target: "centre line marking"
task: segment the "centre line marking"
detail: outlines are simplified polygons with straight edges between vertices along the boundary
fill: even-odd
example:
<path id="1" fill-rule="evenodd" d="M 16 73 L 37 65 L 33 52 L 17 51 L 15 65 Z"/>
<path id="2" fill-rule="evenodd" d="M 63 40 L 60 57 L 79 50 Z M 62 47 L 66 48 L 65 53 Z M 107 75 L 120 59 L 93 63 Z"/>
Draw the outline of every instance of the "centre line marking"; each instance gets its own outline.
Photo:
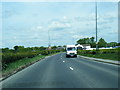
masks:
<path id="1" fill-rule="evenodd" d="M 68 67 L 72 70 L 75 70 L 71 67 Z"/>
<path id="2" fill-rule="evenodd" d="M 64 60 L 63 62 L 65 62 Z"/>

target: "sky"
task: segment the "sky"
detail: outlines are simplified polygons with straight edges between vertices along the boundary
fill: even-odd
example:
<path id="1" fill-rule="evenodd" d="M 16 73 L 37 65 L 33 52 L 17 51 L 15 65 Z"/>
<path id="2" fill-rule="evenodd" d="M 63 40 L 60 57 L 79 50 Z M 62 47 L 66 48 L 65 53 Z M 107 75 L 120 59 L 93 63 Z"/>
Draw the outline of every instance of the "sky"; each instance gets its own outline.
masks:
<path id="1" fill-rule="evenodd" d="M 58 45 L 56 46 L 60 45 L 75 44 L 78 39 L 89 37 L 95 37 L 96 30 L 95 27 L 95 3 L 93 2 L 2 2 L 2 15 L 0 15 L 0 18 L 2 18 L 2 43 L 0 43 L 2 48 L 7 48 L 5 47 L 11 48 L 15 46 L 16 45 L 28 47 L 43 46 L 48 46 L 50 39 L 50 42 L 51 46 Z M 103 38 L 108 42 L 117 42 L 118 40 L 118 3 L 116 2 L 98 2 L 97 5 L 98 17 L 97 15 L 98 21 L 98 39 Z"/>

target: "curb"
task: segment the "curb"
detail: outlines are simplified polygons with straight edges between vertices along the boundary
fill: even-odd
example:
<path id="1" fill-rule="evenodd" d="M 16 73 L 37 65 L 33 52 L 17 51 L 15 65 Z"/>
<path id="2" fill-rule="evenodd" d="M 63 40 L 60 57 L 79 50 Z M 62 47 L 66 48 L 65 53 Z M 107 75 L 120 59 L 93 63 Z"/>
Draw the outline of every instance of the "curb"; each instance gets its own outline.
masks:
<path id="1" fill-rule="evenodd" d="M 112 64 L 116 65 L 120 65 L 120 62 L 119 61 L 115 61 L 106 59 L 94 58 L 85 56 L 77 55 L 80 57 L 86 59 L 92 60 L 100 62 Z"/>

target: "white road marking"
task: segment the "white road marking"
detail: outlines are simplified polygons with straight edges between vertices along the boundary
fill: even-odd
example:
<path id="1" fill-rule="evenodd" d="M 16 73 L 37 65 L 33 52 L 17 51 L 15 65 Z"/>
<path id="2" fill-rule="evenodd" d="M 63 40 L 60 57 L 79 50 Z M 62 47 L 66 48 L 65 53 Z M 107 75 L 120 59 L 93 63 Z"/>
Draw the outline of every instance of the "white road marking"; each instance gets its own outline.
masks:
<path id="1" fill-rule="evenodd" d="M 75 70 L 71 67 L 68 67 L 72 70 Z"/>
<path id="2" fill-rule="evenodd" d="M 61 59 L 62 59 L 62 58 L 61 57 Z"/>
<path id="3" fill-rule="evenodd" d="M 63 62 L 65 62 L 64 60 Z"/>

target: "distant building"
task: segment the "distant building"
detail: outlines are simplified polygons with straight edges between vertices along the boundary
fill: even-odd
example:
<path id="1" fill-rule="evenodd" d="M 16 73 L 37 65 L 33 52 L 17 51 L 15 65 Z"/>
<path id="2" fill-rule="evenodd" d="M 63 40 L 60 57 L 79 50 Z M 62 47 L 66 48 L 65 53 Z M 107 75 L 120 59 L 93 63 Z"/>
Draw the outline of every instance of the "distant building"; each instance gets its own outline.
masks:
<path id="1" fill-rule="evenodd" d="M 90 49 L 91 48 L 90 44 L 82 44 L 83 48 L 83 49 L 87 50 L 85 49 Z"/>
<path id="2" fill-rule="evenodd" d="M 77 49 L 82 50 L 90 49 L 91 48 L 90 44 L 78 44 L 76 45 Z"/>
<path id="3" fill-rule="evenodd" d="M 78 44 L 77 46 L 76 44 L 77 49 L 79 50 L 83 50 L 84 46 L 83 48 L 83 45 Z"/>

